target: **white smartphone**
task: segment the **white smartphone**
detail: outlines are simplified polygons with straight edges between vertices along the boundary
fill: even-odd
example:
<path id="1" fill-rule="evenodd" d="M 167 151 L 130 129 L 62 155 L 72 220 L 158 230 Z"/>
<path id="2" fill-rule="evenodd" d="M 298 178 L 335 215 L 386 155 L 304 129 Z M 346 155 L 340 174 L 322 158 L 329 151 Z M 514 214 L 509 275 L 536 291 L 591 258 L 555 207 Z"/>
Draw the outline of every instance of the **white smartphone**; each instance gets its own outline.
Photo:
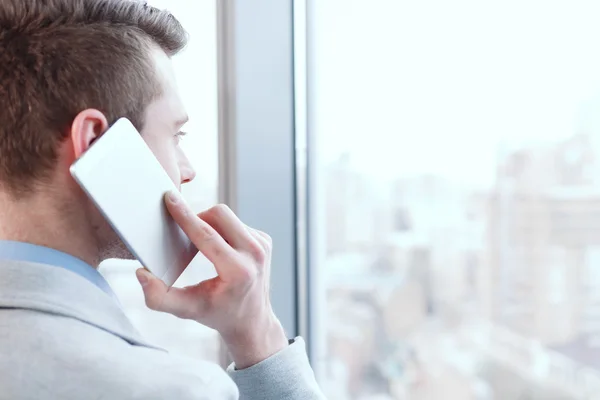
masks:
<path id="1" fill-rule="evenodd" d="M 164 195 L 169 191 L 177 188 L 129 119 L 123 118 L 113 124 L 70 168 L 71 175 L 95 204 L 134 256 L 152 273 L 170 286 L 176 281 L 198 252 L 196 248 L 170 215 L 164 202 Z"/>

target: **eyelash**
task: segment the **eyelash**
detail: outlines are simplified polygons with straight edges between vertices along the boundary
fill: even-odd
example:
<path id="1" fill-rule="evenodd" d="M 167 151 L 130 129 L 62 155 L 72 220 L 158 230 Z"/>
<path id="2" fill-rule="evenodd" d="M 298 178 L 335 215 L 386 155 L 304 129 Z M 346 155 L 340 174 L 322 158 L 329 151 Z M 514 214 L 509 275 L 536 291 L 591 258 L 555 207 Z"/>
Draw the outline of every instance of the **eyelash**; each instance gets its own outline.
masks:
<path id="1" fill-rule="evenodd" d="M 177 139 L 177 140 L 179 143 L 182 139 L 183 141 L 184 136 L 187 135 L 187 132 L 181 131 L 179 132 L 175 135 Z"/>

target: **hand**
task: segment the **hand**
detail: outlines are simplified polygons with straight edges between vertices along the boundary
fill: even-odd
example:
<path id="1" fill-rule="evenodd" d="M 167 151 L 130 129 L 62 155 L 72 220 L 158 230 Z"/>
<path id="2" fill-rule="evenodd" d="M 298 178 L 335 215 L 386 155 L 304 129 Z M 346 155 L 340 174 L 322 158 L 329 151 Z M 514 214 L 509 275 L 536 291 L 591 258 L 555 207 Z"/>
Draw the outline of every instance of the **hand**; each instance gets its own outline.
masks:
<path id="1" fill-rule="evenodd" d="M 192 286 L 181 288 L 168 287 L 163 282 L 144 269 L 139 269 L 136 274 L 143 288 L 147 306 L 151 309 L 169 313 L 181 318 L 194 320 L 218 331 L 224 340 L 238 369 L 247 368 L 277 353 L 288 345 L 286 336 L 280 323 L 273 313 L 269 295 L 270 269 L 272 243 L 269 235 L 244 225 L 227 206 L 218 205 L 196 216 L 177 192 L 170 192 L 165 199 L 168 209 L 174 219 L 197 247 L 214 265 L 219 276 Z"/>

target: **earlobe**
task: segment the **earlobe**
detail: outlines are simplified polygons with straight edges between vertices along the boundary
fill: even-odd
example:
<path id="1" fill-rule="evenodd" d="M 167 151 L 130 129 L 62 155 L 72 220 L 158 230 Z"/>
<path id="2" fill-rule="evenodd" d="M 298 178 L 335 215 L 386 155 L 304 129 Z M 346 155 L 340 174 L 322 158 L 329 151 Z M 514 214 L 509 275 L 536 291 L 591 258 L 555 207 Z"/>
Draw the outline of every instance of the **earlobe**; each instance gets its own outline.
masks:
<path id="1" fill-rule="evenodd" d="M 95 109 L 86 109 L 78 114 L 73 121 L 71 128 L 70 135 L 73 146 L 73 150 L 75 158 L 78 158 L 89 149 L 93 142 L 99 138 L 108 128 L 108 122 L 103 113 Z"/>

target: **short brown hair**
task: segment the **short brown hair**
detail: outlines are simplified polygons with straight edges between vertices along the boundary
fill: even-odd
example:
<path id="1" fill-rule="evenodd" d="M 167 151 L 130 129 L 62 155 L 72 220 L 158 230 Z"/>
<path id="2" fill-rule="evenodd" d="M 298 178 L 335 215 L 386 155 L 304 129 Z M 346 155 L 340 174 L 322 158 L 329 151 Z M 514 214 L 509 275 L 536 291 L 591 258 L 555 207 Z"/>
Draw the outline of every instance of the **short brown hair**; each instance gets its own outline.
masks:
<path id="1" fill-rule="evenodd" d="M 138 0 L 0 0 L 0 185 L 16 196 L 29 193 L 36 183 L 47 179 L 56 164 L 58 145 L 67 137 L 70 125 L 78 113 L 90 107 L 103 111 L 110 125 L 120 117 L 128 117 L 140 131 L 143 127 L 144 113 L 147 106 L 162 91 L 149 56 L 153 47 L 160 47 L 170 57 L 186 46 L 187 34 L 178 21 L 169 12 L 156 9 Z"/>

